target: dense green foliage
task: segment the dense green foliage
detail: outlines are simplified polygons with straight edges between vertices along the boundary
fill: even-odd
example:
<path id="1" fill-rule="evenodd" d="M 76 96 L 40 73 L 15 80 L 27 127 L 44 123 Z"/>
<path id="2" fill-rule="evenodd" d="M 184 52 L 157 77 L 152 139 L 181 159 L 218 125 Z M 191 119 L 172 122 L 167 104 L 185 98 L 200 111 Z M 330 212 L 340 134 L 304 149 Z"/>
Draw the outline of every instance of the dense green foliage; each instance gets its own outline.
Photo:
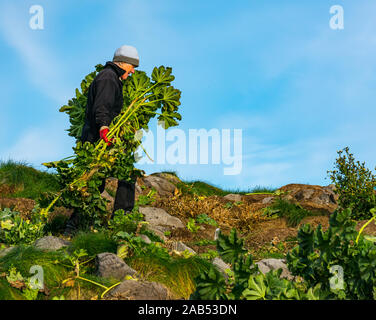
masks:
<path id="1" fill-rule="evenodd" d="M 320 290 L 320 284 L 313 288 L 309 288 L 303 283 L 299 283 L 280 278 L 282 270 L 271 271 L 265 275 L 259 272 L 258 266 L 253 263 L 252 257 L 243 246 L 243 239 L 239 238 L 234 228 L 228 236 L 220 233 L 217 242 L 217 249 L 220 257 L 227 263 L 231 264 L 233 270 L 228 270 L 228 280 L 213 265 L 208 272 L 203 272 L 200 276 L 196 278 L 196 291 L 191 295 L 191 299 L 195 300 L 199 299 L 214 300 L 244 300 L 263 300 L 276 299 L 280 300 L 295 299 L 299 300 L 304 299 L 319 299 L 324 297 L 324 292 Z"/>
<path id="2" fill-rule="evenodd" d="M 31 216 L 31 220 L 26 220 L 21 217 L 20 213 L 7 208 L 0 212 L 0 243 L 4 243 L 8 245 L 21 244 L 28 244 L 33 242 L 37 239 L 41 238 L 45 233 L 45 226 L 46 222 L 46 218 L 37 213 L 37 210 L 34 211 Z"/>
<path id="3" fill-rule="evenodd" d="M 299 230 L 298 237 L 298 241 L 299 245 L 290 252 L 287 256 L 288 265 L 291 272 L 304 278 L 310 286 L 321 284 L 323 290 L 330 290 L 330 284 L 334 274 L 334 268 L 340 267 L 343 271 L 343 289 L 335 290 L 331 290 L 335 298 L 344 299 L 375 299 L 376 290 L 376 247 L 373 241 L 368 240 L 361 235 L 357 244 L 356 241 L 358 233 L 355 228 L 356 223 L 351 220 L 352 212 L 350 208 L 343 210 L 337 210 L 330 218 L 330 227 L 325 233 L 319 225 L 315 231 L 309 225 L 305 225 Z"/>
<path id="4" fill-rule="evenodd" d="M 335 191 L 339 197 L 337 202 L 340 207 L 345 208 L 352 207 L 352 217 L 356 219 L 366 219 L 371 217 L 370 210 L 376 206 L 376 199 L 374 191 L 376 184 L 376 177 L 371 170 L 367 169 L 364 162 L 355 161 L 353 154 L 349 152 L 349 148 L 347 147 L 342 150 L 338 151 L 338 159 L 337 157 L 334 170 L 328 171 L 331 180 L 335 185 L 336 189 Z"/>

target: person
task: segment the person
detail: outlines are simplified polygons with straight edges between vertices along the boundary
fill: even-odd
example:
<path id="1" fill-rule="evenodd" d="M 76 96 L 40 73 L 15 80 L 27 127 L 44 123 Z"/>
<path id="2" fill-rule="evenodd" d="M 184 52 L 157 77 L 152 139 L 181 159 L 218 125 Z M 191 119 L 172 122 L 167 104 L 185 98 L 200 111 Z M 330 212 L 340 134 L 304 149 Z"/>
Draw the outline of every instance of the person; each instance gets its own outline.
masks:
<path id="1" fill-rule="evenodd" d="M 91 84 L 88 91 L 88 97 L 85 116 L 85 120 L 80 141 L 94 143 L 101 139 L 111 145 L 111 141 L 106 137 L 109 131 L 109 126 L 114 118 L 121 112 L 123 104 L 123 82 L 127 77 L 135 72 L 135 68 L 139 66 L 139 56 L 136 48 L 125 44 L 116 50 L 112 61 L 106 62 L 104 69 L 99 72 Z M 119 179 L 117 188 L 112 216 L 117 209 L 123 209 L 125 213 L 133 210 L 135 198 L 135 181 L 129 182 Z M 68 236 L 73 234 L 77 229 L 79 217 L 76 210 L 68 220 L 64 234 Z M 102 193 L 105 188 L 105 179 L 103 179 L 102 184 L 98 190 Z"/>

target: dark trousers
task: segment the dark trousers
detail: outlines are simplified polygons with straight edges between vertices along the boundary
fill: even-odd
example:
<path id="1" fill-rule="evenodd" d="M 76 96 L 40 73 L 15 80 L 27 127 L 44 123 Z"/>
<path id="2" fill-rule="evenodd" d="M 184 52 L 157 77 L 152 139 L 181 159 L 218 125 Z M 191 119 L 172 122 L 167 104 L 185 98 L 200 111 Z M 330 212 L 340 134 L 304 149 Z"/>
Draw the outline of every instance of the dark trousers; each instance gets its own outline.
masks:
<path id="1" fill-rule="evenodd" d="M 132 211 L 135 201 L 135 181 L 129 182 L 122 180 L 118 180 L 118 187 L 116 193 L 114 207 L 111 219 L 114 215 L 114 212 L 120 209 L 123 209 L 125 213 Z M 67 222 L 66 229 L 65 233 L 70 233 L 76 230 L 79 219 L 79 215 L 75 209 L 73 213 Z M 105 179 L 102 180 L 102 185 L 97 189 L 102 193 L 105 188 Z"/>
<path id="2" fill-rule="evenodd" d="M 135 201 L 135 181 L 129 182 L 122 180 L 118 180 L 118 185 L 116 193 L 114 206 L 113 213 L 118 210 L 123 208 L 124 212 L 128 212 L 126 211 L 132 211 Z M 105 188 L 105 179 L 104 179 L 101 186 L 100 185 L 99 190 L 102 194 Z"/>

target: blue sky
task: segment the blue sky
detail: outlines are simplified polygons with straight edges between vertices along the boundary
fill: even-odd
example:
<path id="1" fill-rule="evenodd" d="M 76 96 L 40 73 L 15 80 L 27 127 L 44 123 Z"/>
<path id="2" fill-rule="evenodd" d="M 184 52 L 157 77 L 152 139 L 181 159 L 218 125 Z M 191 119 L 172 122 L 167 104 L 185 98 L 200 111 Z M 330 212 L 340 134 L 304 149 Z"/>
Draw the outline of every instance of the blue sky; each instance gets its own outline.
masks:
<path id="1" fill-rule="evenodd" d="M 171 66 L 176 77 L 174 85 L 182 91 L 181 112 L 183 118 L 179 127 L 185 131 L 189 129 L 212 128 L 242 129 L 243 162 L 241 175 L 227 176 L 223 174 L 223 165 L 145 165 L 141 167 L 148 173 L 164 170 L 175 170 L 184 179 L 201 179 L 229 189 L 246 189 L 258 185 L 279 187 L 289 183 L 330 184 L 326 171 L 333 168 L 337 150 L 349 146 L 355 157 L 373 169 L 376 164 L 375 133 L 376 61 L 376 3 L 371 0 L 347 1 L 249 0 L 229 2 L 220 0 L 212 1 L 129 0 L 123 1 L 70 0 L 62 1 L 20 1 L 2 0 L 0 4 L 0 58 L 2 62 L 2 71 L 0 75 L 1 126 L 0 159 L 23 160 L 39 168 L 42 162 L 57 160 L 72 154 L 73 139 L 64 131 L 69 125 L 67 114 L 57 112 L 74 94 L 82 79 L 97 64 L 111 60 L 115 49 L 124 44 L 134 45 L 140 53 L 140 69 L 150 73 L 153 67 L 160 65 Z M 329 26 L 330 15 L 329 10 L 332 5 L 343 5 L 345 29 L 333 31 Z M 32 30 L 29 26 L 30 15 L 29 8 L 36 3 L 44 8 L 44 30 Z"/>

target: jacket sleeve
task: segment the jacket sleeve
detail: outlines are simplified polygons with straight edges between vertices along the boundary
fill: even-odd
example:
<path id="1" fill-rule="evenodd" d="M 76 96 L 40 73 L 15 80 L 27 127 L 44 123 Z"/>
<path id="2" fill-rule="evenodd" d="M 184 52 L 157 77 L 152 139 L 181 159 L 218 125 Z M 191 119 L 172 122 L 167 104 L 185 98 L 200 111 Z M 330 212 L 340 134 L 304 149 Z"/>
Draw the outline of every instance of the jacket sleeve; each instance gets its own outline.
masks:
<path id="1" fill-rule="evenodd" d="M 96 123 L 99 128 L 103 126 L 109 126 L 112 120 L 110 115 L 113 108 L 115 102 L 116 88 L 116 84 L 110 79 L 102 79 L 97 82 L 96 91 L 94 100 L 93 109 L 94 114 Z"/>

